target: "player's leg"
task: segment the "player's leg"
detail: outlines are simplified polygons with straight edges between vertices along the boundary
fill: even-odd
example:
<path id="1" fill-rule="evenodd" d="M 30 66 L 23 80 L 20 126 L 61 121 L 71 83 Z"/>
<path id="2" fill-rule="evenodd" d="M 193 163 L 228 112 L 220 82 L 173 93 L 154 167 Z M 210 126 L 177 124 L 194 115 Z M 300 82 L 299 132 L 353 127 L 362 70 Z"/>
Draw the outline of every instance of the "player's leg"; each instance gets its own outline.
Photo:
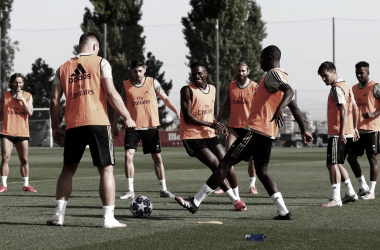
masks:
<path id="1" fill-rule="evenodd" d="M 103 217 L 104 215 L 103 226 L 105 228 L 109 228 L 126 227 L 126 225 L 117 221 L 114 217 L 115 201 L 115 183 L 113 171 L 114 167 L 111 165 L 103 167 L 97 167 L 100 175 L 99 193 L 102 201 L 103 209 Z"/>
<path id="2" fill-rule="evenodd" d="M 369 189 L 368 193 L 365 194 L 360 197 L 361 198 L 366 200 L 375 199 L 375 188 L 377 180 L 378 173 L 377 154 L 376 154 L 367 155 L 367 156 L 370 166 L 370 182 Z"/>
<path id="3" fill-rule="evenodd" d="M 338 168 L 341 176 L 341 181 L 344 185 L 345 189 L 345 194 L 346 194 L 342 199 L 342 204 L 345 204 L 349 202 L 354 202 L 358 200 L 358 197 L 354 190 L 347 171 L 343 165 L 342 164 L 338 164 Z"/>
<path id="4" fill-rule="evenodd" d="M 362 169 L 358 161 L 358 156 L 362 156 L 366 147 L 369 143 L 372 145 L 371 141 L 369 139 L 371 138 L 370 133 L 368 134 L 361 134 L 361 136 L 357 142 L 350 144 L 349 151 L 349 153 L 347 159 L 352 170 L 355 176 L 358 181 L 360 187 L 359 188 L 358 197 L 362 196 L 368 193 L 369 188 L 367 184 L 364 176 L 362 173 Z M 368 150 L 372 151 L 371 146 Z"/>
<path id="5" fill-rule="evenodd" d="M 135 197 L 134 188 L 134 177 L 135 169 L 133 161 L 134 155 L 136 151 L 138 144 L 140 140 L 140 131 L 135 131 L 125 130 L 125 142 L 124 146 L 125 152 L 125 162 L 124 167 L 127 185 L 127 191 L 122 194 L 124 195 L 120 196 L 120 199 L 124 199 L 133 198 Z"/>
<path id="6" fill-rule="evenodd" d="M 172 193 L 167 190 L 164 167 L 161 153 L 151 153 L 151 154 L 154 164 L 155 173 L 159 181 L 160 191 L 160 197 L 173 198 L 175 197 Z"/>
<path id="7" fill-rule="evenodd" d="M 20 140 L 22 141 L 17 141 L 15 142 L 16 150 L 17 150 L 20 162 L 20 172 L 22 176 L 23 182 L 23 189 L 24 191 L 37 192 L 33 187 L 29 185 L 29 173 L 28 154 L 28 147 L 29 145 L 28 140 Z"/>
<path id="8" fill-rule="evenodd" d="M 248 166 L 248 172 L 250 180 L 249 189 L 249 193 L 256 194 L 258 194 L 258 191 L 256 187 L 256 181 L 257 177 L 255 168 L 254 163 L 252 157 L 249 159 Z"/>
<path id="9" fill-rule="evenodd" d="M 0 187 L 0 192 L 7 192 L 7 179 L 9 172 L 9 162 L 11 154 L 13 147 L 13 142 L 8 139 L 4 137 L 2 137 L 1 140 L 1 151 L 2 155 L 1 168 L 1 176 L 2 184 Z"/>

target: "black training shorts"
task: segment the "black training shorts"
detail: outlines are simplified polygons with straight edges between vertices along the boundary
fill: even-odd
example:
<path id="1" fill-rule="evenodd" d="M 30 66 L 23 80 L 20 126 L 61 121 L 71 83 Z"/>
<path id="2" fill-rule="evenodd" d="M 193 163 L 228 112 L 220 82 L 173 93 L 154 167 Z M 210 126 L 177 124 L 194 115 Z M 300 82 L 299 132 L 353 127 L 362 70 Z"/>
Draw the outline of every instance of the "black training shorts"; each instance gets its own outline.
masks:
<path id="1" fill-rule="evenodd" d="M 221 144 L 221 143 L 218 137 L 217 136 L 215 137 L 202 139 L 186 139 L 182 141 L 185 148 L 189 156 L 194 157 L 195 157 L 195 153 L 199 152 L 200 151 L 205 148 L 212 150 L 216 145 Z"/>
<path id="2" fill-rule="evenodd" d="M 159 134 L 157 128 L 153 128 L 155 129 L 141 130 L 125 130 L 125 142 L 124 146 L 125 150 L 130 149 L 132 149 L 137 150 L 138 144 L 140 140 L 142 141 L 143 151 L 144 154 L 153 153 L 161 153 L 161 146 Z"/>
<path id="3" fill-rule="evenodd" d="M 249 130 L 244 137 L 238 137 L 232 145 L 227 153 L 232 159 L 248 161 L 251 156 L 256 165 L 259 166 L 262 164 L 269 163 L 271 152 L 272 145 L 274 140 L 270 138 L 254 132 Z"/>
<path id="4" fill-rule="evenodd" d="M 348 154 L 352 154 L 356 155 L 361 156 L 364 154 L 364 150 L 365 150 L 367 155 L 379 154 L 379 131 L 373 131 L 375 132 L 360 134 L 360 137 L 358 141 L 351 144 L 349 149 Z"/>
<path id="5" fill-rule="evenodd" d="M 115 164 L 115 156 L 111 130 L 110 126 L 100 125 L 87 125 L 73 128 L 66 130 L 66 134 L 64 146 L 64 162 L 66 165 L 70 165 L 79 163 L 82 157 L 84 152 L 87 145 L 89 145 L 90 150 L 93 161 L 93 165 L 96 166 L 101 167 Z"/>
<path id="6" fill-rule="evenodd" d="M 346 156 L 347 156 L 348 152 L 348 150 L 353 142 L 353 138 L 346 138 L 347 141 L 346 144 L 341 144 L 339 141 L 339 137 L 331 137 L 328 139 L 327 154 L 327 159 L 326 163 L 331 164 L 344 164 Z"/>
<path id="7" fill-rule="evenodd" d="M 12 142 L 14 145 L 17 141 L 18 142 L 26 140 L 28 140 L 31 138 L 29 137 L 17 137 L 6 135 L 0 134 L 0 138 L 5 138 Z"/>

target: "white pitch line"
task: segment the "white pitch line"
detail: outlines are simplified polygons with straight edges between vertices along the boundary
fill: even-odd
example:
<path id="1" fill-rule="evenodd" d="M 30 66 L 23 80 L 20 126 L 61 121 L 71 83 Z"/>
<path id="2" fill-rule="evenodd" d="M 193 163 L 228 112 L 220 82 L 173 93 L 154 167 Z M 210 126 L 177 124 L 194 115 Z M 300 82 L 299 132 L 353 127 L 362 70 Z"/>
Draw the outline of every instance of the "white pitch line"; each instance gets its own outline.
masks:
<path id="1" fill-rule="evenodd" d="M 267 167 L 274 166 L 294 165 L 308 164 L 311 163 L 315 163 L 320 162 L 325 163 L 325 161 L 314 161 L 312 162 L 303 162 L 287 163 L 271 164 Z M 203 169 L 196 169 L 182 170 L 168 171 L 167 173 L 185 172 L 198 171 L 211 171 L 207 168 Z M 100 176 L 91 176 L 89 177 L 83 177 L 73 178 L 73 180 L 79 180 L 100 178 Z M 50 182 L 57 181 L 57 179 L 53 179 L 51 180 L 45 180 L 31 181 L 28 182 L 32 183 L 37 183 Z M 151 173 L 135 173 L 135 177 L 137 175 L 150 175 L 155 174 L 154 171 Z M 22 183 L 22 181 L 18 182 L 8 182 L 8 184 L 13 184 Z M 117 177 L 124 177 L 125 179 L 125 175 L 114 175 L 115 179 Z M 242 167 L 246 168 L 244 167 L 246 166 L 239 166 L 239 168 Z"/>

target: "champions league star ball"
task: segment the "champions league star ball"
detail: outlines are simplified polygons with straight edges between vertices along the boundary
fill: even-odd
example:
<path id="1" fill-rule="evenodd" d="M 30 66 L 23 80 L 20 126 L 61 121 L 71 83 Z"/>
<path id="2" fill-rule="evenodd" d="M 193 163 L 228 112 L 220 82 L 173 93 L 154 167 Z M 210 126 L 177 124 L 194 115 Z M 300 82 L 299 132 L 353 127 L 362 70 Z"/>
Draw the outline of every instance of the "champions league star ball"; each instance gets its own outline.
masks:
<path id="1" fill-rule="evenodd" d="M 153 209 L 153 205 L 151 201 L 145 196 L 138 196 L 131 201 L 130 208 L 132 215 L 134 215 L 136 217 L 146 217 L 150 215 Z"/>

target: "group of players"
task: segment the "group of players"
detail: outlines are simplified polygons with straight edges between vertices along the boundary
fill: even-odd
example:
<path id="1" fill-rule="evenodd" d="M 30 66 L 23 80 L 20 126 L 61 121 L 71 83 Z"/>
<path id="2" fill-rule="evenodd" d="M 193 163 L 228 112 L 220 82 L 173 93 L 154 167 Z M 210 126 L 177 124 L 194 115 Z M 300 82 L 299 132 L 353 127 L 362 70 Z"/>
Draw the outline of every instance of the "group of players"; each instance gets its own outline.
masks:
<path id="1" fill-rule="evenodd" d="M 50 110 L 54 143 L 64 147 L 64 164 L 56 186 L 56 213 L 46 221 L 50 225 L 63 225 L 66 206 L 72 191 L 72 180 L 87 145 L 90 149 L 94 166 L 97 166 L 100 177 L 99 193 L 103 204 L 103 228 L 126 227 L 114 218 L 115 198 L 115 183 L 113 172 L 115 161 L 112 136 L 118 137 L 118 121 L 122 116 L 125 127 L 125 172 L 128 190 L 119 198 L 123 199 L 134 198 L 134 170 L 133 157 L 141 139 L 144 154 L 151 154 L 156 175 L 159 181 L 161 197 L 173 198 L 192 213 L 197 211 L 202 201 L 218 187 L 217 193 L 226 193 L 237 211 L 247 210 L 247 205 L 240 199 L 237 178 L 232 166 L 243 160 L 249 161 L 250 193 L 258 193 L 255 186 L 256 174 L 279 211 L 274 220 L 292 220 L 293 216 L 288 210 L 275 182 L 267 171 L 273 142 L 277 135 L 278 127 L 283 126 L 283 109 L 288 106 L 300 128 L 303 141 L 311 146 L 313 138 L 306 130 L 302 115 L 293 98 L 294 93 L 288 82 L 288 75 L 280 67 L 281 51 L 275 46 L 267 46 L 260 54 L 260 66 L 266 73 L 259 84 L 249 79 L 249 66 L 244 62 L 238 62 L 236 70 L 237 80 L 230 83 L 226 98 L 216 119 L 214 115 L 215 87 L 207 83 L 207 69 L 204 63 L 196 62 L 191 65 L 192 82 L 181 89 L 181 113 L 177 110 L 156 79 L 145 76 L 146 68 L 143 60 L 132 61 L 131 67 L 133 78 L 123 82 L 121 96 L 114 87 L 111 67 L 107 60 L 97 56 L 101 44 L 99 38 L 93 33 L 84 33 L 79 39 L 79 56 L 68 60 L 57 70 L 53 84 L 50 105 Z M 330 61 L 320 65 L 318 73 L 326 84 L 331 86 L 328 102 L 328 133 L 330 137 L 327 150 L 327 164 L 333 191 L 332 198 L 321 207 L 341 206 L 345 203 L 362 199 L 373 199 L 378 170 L 377 163 L 380 104 L 380 85 L 369 79 L 369 63 L 361 62 L 356 65 L 356 72 L 359 83 L 351 90 L 345 82 L 337 77 L 335 66 Z M 213 173 L 196 195 L 187 199 L 174 195 L 167 190 L 158 129 L 159 124 L 157 96 L 180 118 L 180 136 L 187 153 L 209 167 Z M 24 77 L 17 73 L 10 78 L 10 90 L 4 93 L 0 102 L 0 114 L 4 118 L 1 132 L 2 144 L 2 159 L 1 168 L 2 184 L 0 192 L 7 192 L 8 161 L 14 144 L 19 155 L 25 191 L 37 192 L 29 184 L 28 147 L 29 131 L 27 118 L 33 114 L 33 101 L 30 93 L 23 91 Z M 369 187 L 363 176 L 357 158 L 364 153 L 365 148 L 371 169 Z M 343 166 L 347 152 L 349 162 L 360 184 L 359 194 L 354 191 L 347 172 Z M 60 99 L 64 93 L 66 97 L 65 117 L 66 132 L 59 130 Z M 107 114 L 107 99 L 116 111 L 112 129 Z M 231 114 L 227 129 L 220 121 L 229 109 Z M 340 198 L 340 181 L 346 186 L 346 197 Z M 218 137 L 218 133 L 225 135 L 227 154 Z"/>

